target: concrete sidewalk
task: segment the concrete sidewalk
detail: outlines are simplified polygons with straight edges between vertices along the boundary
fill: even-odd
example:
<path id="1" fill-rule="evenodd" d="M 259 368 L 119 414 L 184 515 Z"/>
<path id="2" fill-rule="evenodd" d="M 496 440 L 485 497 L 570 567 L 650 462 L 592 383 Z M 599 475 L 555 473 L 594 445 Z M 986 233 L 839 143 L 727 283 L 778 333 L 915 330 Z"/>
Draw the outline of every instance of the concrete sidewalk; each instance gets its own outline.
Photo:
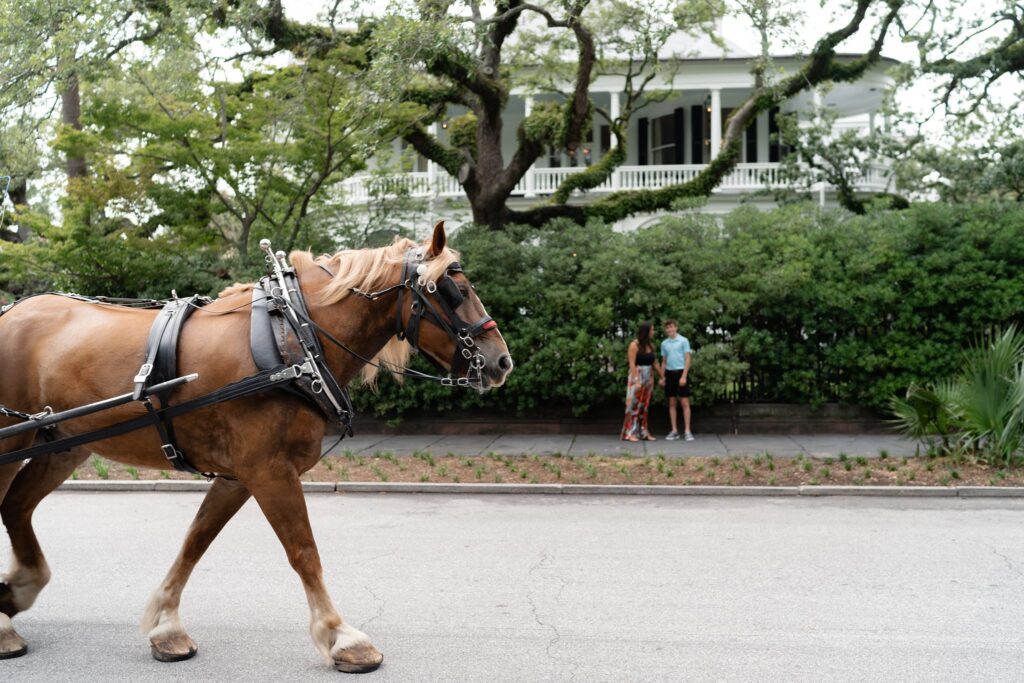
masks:
<path id="1" fill-rule="evenodd" d="M 633 443 L 622 441 L 615 435 L 589 435 L 359 435 L 346 439 L 330 451 L 329 455 L 391 453 L 402 457 L 421 450 L 436 455 L 475 456 L 492 454 L 509 455 L 534 454 L 547 455 L 556 454 L 577 456 L 626 454 L 640 456 L 654 456 L 660 454 L 670 457 L 754 455 L 767 452 L 774 456 L 793 457 L 800 455 L 835 457 L 842 453 L 852 456 L 876 457 L 883 451 L 892 456 L 915 455 L 916 443 L 895 435 L 849 435 L 829 434 L 807 435 L 753 435 L 697 434 L 694 442 L 657 440 L 652 442 Z M 337 437 L 325 439 L 325 448 L 337 441 Z"/>

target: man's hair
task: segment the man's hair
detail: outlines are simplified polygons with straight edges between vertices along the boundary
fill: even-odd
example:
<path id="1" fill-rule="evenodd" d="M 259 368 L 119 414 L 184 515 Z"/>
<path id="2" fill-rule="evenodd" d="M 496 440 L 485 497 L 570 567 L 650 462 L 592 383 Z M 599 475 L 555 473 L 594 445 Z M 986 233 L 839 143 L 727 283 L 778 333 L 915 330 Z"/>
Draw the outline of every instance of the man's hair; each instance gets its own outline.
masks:
<path id="1" fill-rule="evenodd" d="M 677 321 L 673 319 L 669 319 L 664 322 L 664 326 L 666 326 L 666 327 L 670 325 L 678 327 Z"/>

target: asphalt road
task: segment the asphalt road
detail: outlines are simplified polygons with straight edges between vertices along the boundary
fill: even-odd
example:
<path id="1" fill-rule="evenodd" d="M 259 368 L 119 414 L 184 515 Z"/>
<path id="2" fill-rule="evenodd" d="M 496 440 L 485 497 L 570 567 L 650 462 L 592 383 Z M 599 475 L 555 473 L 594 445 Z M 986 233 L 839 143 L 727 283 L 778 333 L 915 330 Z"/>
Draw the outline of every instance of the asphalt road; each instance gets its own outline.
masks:
<path id="1" fill-rule="evenodd" d="M 758 498 L 378 495 L 313 495 L 308 498 L 331 590 L 349 620 L 368 632 L 385 655 L 384 667 L 360 681 L 792 681 L 1021 680 L 1024 660 L 1024 500 L 787 499 Z M 252 502 L 233 521 L 198 568 L 184 597 L 182 615 L 200 649 L 197 659 L 179 664 L 156 664 L 136 624 L 148 596 L 170 563 L 200 497 L 195 494 L 57 493 L 37 512 L 37 527 L 55 576 L 34 609 L 14 621 L 32 649 L 27 657 L 0 663 L 0 680 L 338 680 L 340 676 L 319 660 L 308 638 L 306 602 L 275 538 Z"/>

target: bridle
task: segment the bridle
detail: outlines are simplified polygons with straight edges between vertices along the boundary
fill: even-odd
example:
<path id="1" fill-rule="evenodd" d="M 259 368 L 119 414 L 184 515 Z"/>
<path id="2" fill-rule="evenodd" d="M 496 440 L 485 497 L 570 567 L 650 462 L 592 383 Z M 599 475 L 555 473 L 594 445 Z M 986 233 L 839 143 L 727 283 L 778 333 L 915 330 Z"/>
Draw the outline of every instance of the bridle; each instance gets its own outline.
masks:
<path id="1" fill-rule="evenodd" d="M 419 350 L 420 322 L 425 319 L 446 333 L 452 341 L 454 348 L 450 372 L 459 375 L 465 370 L 466 385 L 471 384 L 474 378 L 480 381 L 486 361 L 476 344 L 475 338 L 497 327 L 496 322 L 487 314 L 472 323 L 465 322 L 456 312 L 465 299 L 451 274 L 464 272 L 459 262 L 451 262 L 442 278 L 437 282 L 426 280 L 425 275 L 427 267 L 423 260 L 423 247 L 413 247 L 407 250 L 403 264 L 402 283 L 404 287 L 398 291 L 396 307 L 396 333 L 399 339 L 403 339 Z M 403 292 L 409 290 L 411 298 L 409 321 L 403 330 L 402 322 Z M 424 351 L 424 356 L 430 363 L 443 372 L 445 367 L 429 353 Z M 440 314 L 428 294 L 438 294 L 435 298 L 445 315 Z"/>
<path id="2" fill-rule="evenodd" d="M 414 246 L 405 251 L 400 282 L 381 290 L 368 292 L 352 287 L 350 292 L 374 302 L 391 292 L 397 291 L 395 318 L 395 330 L 399 339 L 407 341 L 444 375 L 432 375 L 414 370 L 397 371 L 393 368 L 382 368 L 392 373 L 423 380 L 435 381 L 445 386 L 482 386 L 487 359 L 479 350 L 475 339 L 498 326 L 488 314 L 471 323 L 464 320 L 456 311 L 466 300 L 451 274 L 465 272 L 458 262 L 450 263 L 443 277 L 437 283 L 426 279 L 427 266 L 423 246 Z M 419 347 L 420 325 L 424 319 L 449 335 L 454 347 L 450 370 L 446 369 L 433 355 Z M 305 321 L 337 346 L 370 365 L 382 366 L 356 352 L 311 320 Z M 403 308 L 406 290 L 411 300 L 409 321 L 403 325 Z M 334 278 L 332 271 L 321 263 L 319 267 Z"/>

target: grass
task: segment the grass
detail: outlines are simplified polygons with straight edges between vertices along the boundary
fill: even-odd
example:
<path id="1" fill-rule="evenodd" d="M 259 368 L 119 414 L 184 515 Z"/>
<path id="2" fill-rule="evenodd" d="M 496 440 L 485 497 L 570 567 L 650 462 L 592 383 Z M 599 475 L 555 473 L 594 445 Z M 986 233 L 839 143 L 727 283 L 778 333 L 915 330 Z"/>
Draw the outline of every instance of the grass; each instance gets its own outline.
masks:
<path id="1" fill-rule="evenodd" d="M 109 478 L 109 466 L 100 458 L 94 455 L 91 460 L 91 464 L 97 475 L 100 479 L 105 480 Z"/>

